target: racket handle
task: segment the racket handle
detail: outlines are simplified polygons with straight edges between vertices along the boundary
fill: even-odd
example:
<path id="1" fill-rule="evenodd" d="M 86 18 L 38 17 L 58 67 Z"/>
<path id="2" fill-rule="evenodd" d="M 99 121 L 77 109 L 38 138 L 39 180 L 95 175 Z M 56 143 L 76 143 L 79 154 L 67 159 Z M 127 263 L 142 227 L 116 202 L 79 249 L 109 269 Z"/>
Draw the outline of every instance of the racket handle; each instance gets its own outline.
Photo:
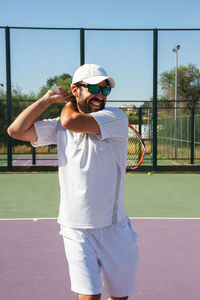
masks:
<path id="1" fill-rule="evenodd" d="M 62 95 L 62 94 L 59 89 L 59 88 L 56 84 L 52 84 L 54 85 L 49 89 L 60 95 Z M 71 102 L 75 104 L 76 103 L 76 99 L 75 96 L 71 96 L 73 97 L 71 98 L 67 101 L 64 102 L 66 103 Z"/>
<path id="2" fill-rule="evenodd" d="M 58 86 L 55 84 L 54 83 L 50 89 L 51 90 L 56 93 L 60 95 L 61 95 L 61 93 Z"/>

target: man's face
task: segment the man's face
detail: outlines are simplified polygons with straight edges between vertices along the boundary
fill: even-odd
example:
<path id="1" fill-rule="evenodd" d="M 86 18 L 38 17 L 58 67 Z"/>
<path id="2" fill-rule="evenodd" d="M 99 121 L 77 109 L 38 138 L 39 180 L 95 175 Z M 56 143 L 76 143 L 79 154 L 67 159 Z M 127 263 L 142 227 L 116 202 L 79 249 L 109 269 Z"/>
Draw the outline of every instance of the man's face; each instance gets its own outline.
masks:
<path id="1" fill-rule="evenodd" d="M 78 93 L 77 104 L 78 110 L 82 112 L 87 113 L 95 112 L 101 110 L 105 107 L 107 96 L 103 95 L 102 91 L 100 89 L 100 92 L 96 94 L 93 94 L 89 92 L 87 87 L 81 87 L 78 89 Z M 106 80 L 98 84 L 101 87 L 109 86 L 108 85 Z"/>

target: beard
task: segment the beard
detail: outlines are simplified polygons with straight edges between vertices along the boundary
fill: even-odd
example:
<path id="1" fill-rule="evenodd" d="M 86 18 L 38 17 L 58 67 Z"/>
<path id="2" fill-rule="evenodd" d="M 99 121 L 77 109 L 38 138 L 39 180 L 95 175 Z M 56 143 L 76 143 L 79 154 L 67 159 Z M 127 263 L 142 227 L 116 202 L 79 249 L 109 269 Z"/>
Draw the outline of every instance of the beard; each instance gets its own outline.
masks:
<path id="1" fill-rule="evenodd" d="M 77 106 L 79 110 L 80 111 L 87 114 L 98 111 L 104 109 L 105 105 L 105 101 L 97 99 L 99 98 L 97 97 L 92 96 L 92 97 L 84 99 L 83 100 L 81 96 L 77 102 Z"/>

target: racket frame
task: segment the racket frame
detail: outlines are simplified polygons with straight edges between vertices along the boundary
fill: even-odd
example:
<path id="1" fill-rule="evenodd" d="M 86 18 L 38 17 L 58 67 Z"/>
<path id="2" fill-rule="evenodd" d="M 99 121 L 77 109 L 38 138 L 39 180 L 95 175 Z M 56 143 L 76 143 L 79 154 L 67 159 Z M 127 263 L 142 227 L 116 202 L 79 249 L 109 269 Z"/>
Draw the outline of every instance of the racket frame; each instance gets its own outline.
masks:
<path id="1" fill-rule="evenodd" d="M 131 130 L 135 131 L 134 132 L 140 140 L 142 144 L 142 154 L 140 159 L 138 163 L 133 167 L 131 167 L 131 169 L 135 169 L 139 167 L 143 161 L 144 159 L 144 157 L 146 153 L 145 144 L 141 136 L 135 128 L 130 124 L 128 126 Z"/>

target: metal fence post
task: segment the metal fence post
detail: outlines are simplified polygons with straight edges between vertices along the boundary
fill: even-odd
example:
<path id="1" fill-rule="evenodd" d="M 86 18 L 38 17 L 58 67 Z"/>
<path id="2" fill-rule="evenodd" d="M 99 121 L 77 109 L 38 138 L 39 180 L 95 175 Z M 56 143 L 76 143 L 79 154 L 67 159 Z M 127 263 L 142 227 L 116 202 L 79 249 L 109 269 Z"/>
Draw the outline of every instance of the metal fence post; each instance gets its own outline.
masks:
<path id="1" fill-rule="evenodd" d="M 139 120 L 138 119 L 139 123 L 138 121 L 139 124 L 139 132 L 141 136 L 142 130 L 142 108 L 140 107 L 138 111 L 139 116 L 138 114 Z"/>
<path id="2" fill-rule="evenodd" d="M 158 69 L 158 29 L 154 29 L 153 32 L 153 170 L 156 171 L 157 169 L 157 87 Z"/>
<path id="3" fill-rule="evenodd" d="M 81 28 L 80 31 L 80 65 L 83 65 L 85 62 L 85 32 L 84 28 Z"/>
<path id="4" fill-rule="evenodd" d="M 7 94 L 7 127 L 11 124 L 12 120 L 12 100 L 11 81 L 11 67 L 10 48 L 10 29 L 11 28 L 7 27 L 5 29 L 5 34 L 6 54 L 6 74 Z M 7 165 L 9 170 L 13 169 L 12 168 L 12 140 L 10 136 L 8 136 L 7 139 Z"/>
<path id="5" fill-rule="evenodd" d="M 195 112 L 194 107 L 192 107 L 191 112 L 191 142 L 190 157 L 190 163 L 193 164 L 194 164 L 194 141 L 195 143 L 194 139 L 195 125 L 195 117 L 194 119 Z"/>
<path id="6" fill-rule="evenodd" d="M 36 151 L 35 147 L 32 146 L 32 165 L 36 165 Z"/>

